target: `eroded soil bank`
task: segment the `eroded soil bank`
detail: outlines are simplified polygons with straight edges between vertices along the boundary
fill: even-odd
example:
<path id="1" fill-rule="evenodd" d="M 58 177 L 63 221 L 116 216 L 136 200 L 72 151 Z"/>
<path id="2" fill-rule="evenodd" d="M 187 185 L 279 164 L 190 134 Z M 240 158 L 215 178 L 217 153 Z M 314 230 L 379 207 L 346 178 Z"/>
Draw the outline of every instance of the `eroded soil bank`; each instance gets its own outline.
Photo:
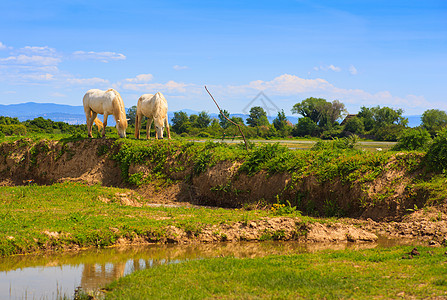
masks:
<path id="1" fill-rule="evenodd" d="M 302 224 L 296 218 L 280 217 L 245 223 L 207 227 L 198 234 L 193 234 L 175 227 L 169 228 L 165 237 L 156 242 L 176 243 L 262 240 L 269 236 L 279 240 L 299 240 L 311 242 L 376 241 L 378 235 L 424 240 L 433 245 L 447 245 L 447 207 L 445 199 L 430 207 L 424 207 L 429 193 L 413 188 L 412 180 L 418 173 L 401 162 L 408 158 L 403 154 L 392 155 L 378 168 L 380 172 L 368 181 L 363 180 L 371 173 L 357 174 L 358 179 L 347 181 L 337 176 L 325 180 L 311 172 L 298 174 L 291 172 L 270 173 L 264 169 L 251 174 L 240 172 L 240 166 L 244 163 L 240 159 L 219 161 L 203 160 L 204 156 L 200 149 L 197 154 L 176 148 L 179 144 L 167 142 L 158 145 L 151 141 L 143 145 L 148 148 L 166 147 L 168 151 L 163 156 L 156 150 L 145 153 L 135 152 L 133 159 L 123 160 L 123 146 L 119 141 L 104 139 L 83 139 L 76 141 L 43 141 L 22 140 L 0 144 L 0 185 L 48 184 L 71 181 L 133 189 L 133 193 L 146 200 L 141 203 L 132 197 L 121 196 L 122 205 L 138 206 L 156 203 L 166 205 L 206 205 L 235 208 L 239 207 L 250 208 L 269 207 L 280 200 L 308 214 L 318 216 L 341 216 L 346 217 L 336 221 Z M 149 239 L 141 237 L 130 241 L 121 238 L 117 244 L 153 242 Z"/>

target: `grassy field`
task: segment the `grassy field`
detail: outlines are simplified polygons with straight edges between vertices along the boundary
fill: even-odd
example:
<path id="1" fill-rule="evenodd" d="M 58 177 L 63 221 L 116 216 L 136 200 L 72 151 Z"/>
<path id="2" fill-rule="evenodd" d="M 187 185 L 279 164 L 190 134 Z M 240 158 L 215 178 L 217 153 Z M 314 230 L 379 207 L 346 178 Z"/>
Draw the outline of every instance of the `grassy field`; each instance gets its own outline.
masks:
<path id="1" fill-rule="evenodd" d="M 433 248 L 419 247 L 419 255 L 408 258 L 412 247 L 395 247 L 397 248 L 361 250 L 327 251 L 286 256 L 273 256 L 251 259 L 219 258 L 189 261 L 183 263 L 159 266 L 134 273 L 115 282 L 107 288 L 106 299 L 338 299 L 343 298 L 366 299 L 394 299 L 401 298 L 422 299 L 440 297 L 447 297 L 447 257 L 443 248 Z"/>
<path id="2" fill-rule="evenodd" d="M 129 190 L 108 187 L 92 186 L 76 183 L 65 183 L 48 186 L 39 186 L 35 185 L 12 187 L 0 187 L 0 255 L 4 256 L 48 249 L 56 250 L 74 246 L 85 247 L 104 247 L 113 245 L 120 237 L 130 240 L 143 237 L 149 241 L 156 242 L 163 238 L 169 226 L 175 226 L 193 234 L 200 232 L 202 226 L 217 224 L 256 220 L 273 214 L 266 210 L 253 210 L 249 211 L 241 210 L 215 209 L 203 207 L 156 207 L 146 206 L 138 207 L 122 205 L 120 200 L 124 196 L 131 201 L 145 202 Z"/>

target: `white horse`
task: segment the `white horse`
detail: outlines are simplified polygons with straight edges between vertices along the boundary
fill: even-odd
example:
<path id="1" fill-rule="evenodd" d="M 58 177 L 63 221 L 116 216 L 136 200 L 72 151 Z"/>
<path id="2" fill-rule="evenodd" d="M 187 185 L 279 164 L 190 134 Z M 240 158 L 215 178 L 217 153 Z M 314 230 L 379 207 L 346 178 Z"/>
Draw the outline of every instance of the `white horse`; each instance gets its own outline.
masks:
<path id="1" fill-rule="evenodd" d="M 140 137 L 140 128 L 142 120 L 143 115 L 148 118 L 147 122 L 146 131 L 146 138 L 149 139 L 150 137 L 150 130 L 152 122 L 154 122 L 156 129 L 156 138 L 163 139 L 163 131 L 166 124 L 168 138 L 171 139 L 167 113 L 168 109 L 167 101 L 166 100 L 162 93 L 158 92 L 154 95 L 150 94 L 144 94 L 138 99 L 136 116 L 135 125 L 135 136 L 138 140 Z"/>
<path id="2" fill-rule="evenodd" d="M 92 138 L 92 126 L 94 121 L 99 127 L 98 122 L 101 123 L 97 118 L 97 114 L 104 114 L 104 121 L 102 135 L 105 138 L 105 130 L 107 123 L 108 115 L 113 114 L 116 124 L 116 128 L 120 137 L 125 139 L 126 135 L 126 129 L 128 125 L 123 101 L 119 93 L 113 89 L 108 89 L 106 92 L 98 89 L 90 89 L 84 96 L 83 101 L 84 109 L 87 121 L 88 136 Z"/>

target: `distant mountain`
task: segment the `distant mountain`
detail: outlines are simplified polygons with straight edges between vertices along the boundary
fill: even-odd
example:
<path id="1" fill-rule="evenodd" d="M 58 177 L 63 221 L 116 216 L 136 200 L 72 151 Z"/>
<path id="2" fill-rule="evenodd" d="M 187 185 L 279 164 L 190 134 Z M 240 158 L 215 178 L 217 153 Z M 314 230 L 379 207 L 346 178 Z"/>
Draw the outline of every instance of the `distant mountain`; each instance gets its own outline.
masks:
<path id="1" fill-rule="evenodd" d="M 31 120 L 38 117 L 41 117 L 55 121 L 61 121 L 70 124 L 85 124 L 86 122 L 83 106 L 74 106 L 49 103 L 40 103 L 28 102 L 28 103 L 5 105 L 0 105 L 0 116 L 16 117 L 21 121 Z M 404 116 L 407 117 L 409 121 L 409 127 L 418 127 L 421 123 L 421 116 L 419 115 Z M 230 114 L 231 117 L 241 117 L 244 121 L 248 118 L 248 114 Z M 299 118 L 295 116 L 287 116 L 287 118 L 292 124 L 296 124 Z M 186 112 L 189 115 L 194 114 L 198 114 L 200 112 L 189 109 L 183 109 L 182 111 Z M 115 124 L 113 117 L 109 117 L 108 122 L 108 126 L 114 126 Z M 169 112 L 167 117 L 171 120 L 174 116 L 174 112 Z M 277 116 L 268 116 L 270 124 Z M 213 118 L 218 118 L 218 114 L 212 113 L 209 115 Z"/>
<path id="2" fill-rule="evenodd" d="M 55 121 L 62 121 L 71 124 L 81 124 L 85 123 L 85 116 L 83 106 L 75 106 L 47 103 L 39 103 L 30 102 L 26 103 L 5 105 L 0 105 L 0 116 L 17 117 L 20 121 L 24 121 L 36 118 L 41 117 Z"/>

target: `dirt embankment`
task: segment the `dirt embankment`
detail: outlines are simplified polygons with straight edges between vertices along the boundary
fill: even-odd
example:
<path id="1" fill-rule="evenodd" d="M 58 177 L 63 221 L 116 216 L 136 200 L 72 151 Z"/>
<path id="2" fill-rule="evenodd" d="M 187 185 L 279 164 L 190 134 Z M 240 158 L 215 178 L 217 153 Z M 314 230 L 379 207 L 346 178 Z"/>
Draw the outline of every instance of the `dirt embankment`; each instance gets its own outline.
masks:
<path id="1" fill-rule="evenodd" d="M 275 203 L 278 198 L 285 199 L 302 211 L 320 216 L 341 214 L 352 218 L 336 226 L 314 225 L 306 229 L 308 240 L 325 240 L 330 241 L 334 236 L 336 240 L 375 240 L 369 233 L 373 232 L 389 236 L 417 238 L 437 244 L 447 244 L 447 206 L 416 211 L 412 214 L 408 214 L 411 208 L 424 206 L 423 200 L 409 197 L 405 188 L 408 183 L 405 169 L 392 168 L 367 185 L 359 185 L 355 183 L 344 183 L 337 180 L 319 182 L 312 174 L 296 180 L 290 173 L 272 174 L 261 171 L 252 176 L 237 172 L 241 162 L 221 161 L 198 175 L 193 173 L 191 164 L 186 163 L 186 167 L 172 172 L 172 167 L 176 162 L 168 156 L 165 163 L 165 174 L 175 182 L 161 187 L 156 184 L 145 184 L 139 187 L 131 185 L 123 180 L 122 171 L 118 162 L 112 159 L 114 151 L 118 151 L 114 140 L 102 139 L 86 139 L 68 142 L 19 140 L 13 143 L 4 143 L 0 145 L 0 185 L 23 185 L 31 182 L 39 184 L 50 184 L 59 182 L 74 181 L 110 186 L 131 188 L 151 203 L 177 204 L 184 202 L 195 204 L 230 207 L 258 207 Z M 200 239 L 204 241 L 229 240 L 259 240 L 267 232 L 284 235 L 280 239 L 290 239 L 296 232 L 296 226 L 288 225 L 289 220 L 265 220 L 266 223 L 235 224 L 230 228 L 209 228 L 202 232 Z M 128 171 L 129 175 L 138 173 L 147 174 L 151 173 L 151 163 L 130 164 Z M 366 199 L 370 199 L 386 191 L 388 192 L 387 200 L 374 205 L 364 205 Z M 189 239 L 188 234 L 173 228 L 172 236 Z M 362 228 L 359 232 L 351 228 Z M 276 228 L 276 221 L 280 227 Z"/>

